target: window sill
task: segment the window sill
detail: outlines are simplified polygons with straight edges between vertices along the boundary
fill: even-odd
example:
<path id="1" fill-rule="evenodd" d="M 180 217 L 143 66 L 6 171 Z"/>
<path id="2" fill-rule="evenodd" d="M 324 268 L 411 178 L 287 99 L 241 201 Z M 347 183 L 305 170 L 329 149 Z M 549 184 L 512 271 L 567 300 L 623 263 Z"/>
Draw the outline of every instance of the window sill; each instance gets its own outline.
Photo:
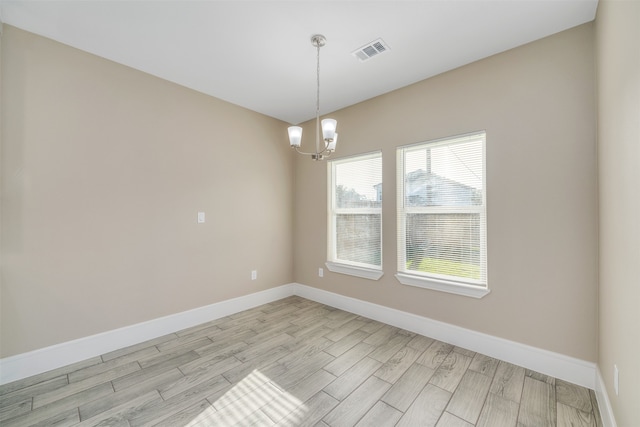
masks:
<path id="1" fill-rule="evenodd" d="M 373 280 L 379 280 L 382 276 L 384 274 L 382 270 L 379 270 L 361 267 L 357 267 L 345 264 L 336 263 L 327 261 L 325 264 L 329 271 L 337 273 L 350 275 L 368 279 Z"/>
<path id="2" fill-rule="evenodd" d="M 445 292 L 460 295 L 476 298 L 482 298 L 491 292 L 488 288 L 451 282 L 402 273 L 397 273 L 395 276 L 401 284 Z"/>

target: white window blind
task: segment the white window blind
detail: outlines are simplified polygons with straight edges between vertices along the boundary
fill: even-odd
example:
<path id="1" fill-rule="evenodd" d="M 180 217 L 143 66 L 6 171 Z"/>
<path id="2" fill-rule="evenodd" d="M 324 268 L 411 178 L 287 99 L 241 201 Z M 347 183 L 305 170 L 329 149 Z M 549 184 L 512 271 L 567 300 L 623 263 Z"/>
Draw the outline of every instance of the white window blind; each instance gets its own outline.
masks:
<path id="1" fill-rule="evenodd" d="M 332 271 L 378 279 L 381 274 L 366 274 L 372 270 L 381 271 L 382 267 L 382 160 L 380 152 L 329 161 L 329 170 L 328 261 L 327 266 Z"/>
<path id="2" fill-rule="evenodd" d="M 429 283 L 436 283 L 436 289 L 451 291 L 451 286 L 487 288 L 485 157 L 485 133 L 481 132 L 402 147 L 397 149 L 398 223 L 398 278 L 403 283 L 432 288 Z"/>

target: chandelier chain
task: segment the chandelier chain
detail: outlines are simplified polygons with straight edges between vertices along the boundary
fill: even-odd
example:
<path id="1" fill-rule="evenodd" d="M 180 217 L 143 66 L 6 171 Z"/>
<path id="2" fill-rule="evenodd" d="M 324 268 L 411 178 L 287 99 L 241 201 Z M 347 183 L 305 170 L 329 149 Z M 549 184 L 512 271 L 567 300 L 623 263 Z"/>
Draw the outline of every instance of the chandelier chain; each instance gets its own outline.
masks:
<path id="1" fill-rule="evenodd" d="M 320 129 L 320 121 L 319 117 L 320 105 L 320 52 L 321 44 L 319 40 L 317 43 L 317 70 L 316 68 L 317 74 L 317 82 L 316 105 L 316 153 L 319 153 L 320 149 L 320 139 L 319 135 Z"/>
<path id="2" fill-rule="evenodd" d="M 321 46 L 319 43 L 317 46 L 317 87 L 316 108 L 316 116 L 319 116 L 320 104 L 320 54 L 320 50 Z"/>

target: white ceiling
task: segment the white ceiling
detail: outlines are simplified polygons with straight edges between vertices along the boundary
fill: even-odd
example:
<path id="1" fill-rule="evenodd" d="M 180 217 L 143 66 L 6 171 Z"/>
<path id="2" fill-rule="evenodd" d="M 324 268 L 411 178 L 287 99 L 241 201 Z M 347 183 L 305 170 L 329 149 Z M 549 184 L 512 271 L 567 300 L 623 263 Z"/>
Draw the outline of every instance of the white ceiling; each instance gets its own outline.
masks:
<path id="1" fill-rule="evenodd" d="M 299 0 L 279 1 L 99 0 L 0 0 L 0 19 L 6 23 L 290 123 L 299 123 L 315 116 L 316 52 L 309 39 L 315 33 L 326 35 L 327 45 L 321 49 L 321 113 L 331 112 L 466 64 L 595 19 L 597 0 L 503 0 L 321 1 Z M 365 62 L 356 59 L 351 52 L 380 37 L 391 49 Z"/>

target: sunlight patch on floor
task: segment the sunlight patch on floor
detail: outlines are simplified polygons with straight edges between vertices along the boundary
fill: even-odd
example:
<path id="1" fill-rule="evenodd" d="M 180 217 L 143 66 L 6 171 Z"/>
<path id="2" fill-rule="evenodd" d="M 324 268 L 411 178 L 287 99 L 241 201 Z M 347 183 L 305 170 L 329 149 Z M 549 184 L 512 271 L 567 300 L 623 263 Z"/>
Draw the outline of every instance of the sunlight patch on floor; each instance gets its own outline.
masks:
<path id="1" fill-rule="evenodd" d="M 307 409 L 303 402 L 281 388 L 258 370 L 254 370 L 218 399 L 212 405 L 184 426 L 186 427 L 225 426 L 232 426 L 236 424 L 269 425 L 282 421 L 286 425 L 294 425 L 302 421 Z"/>

